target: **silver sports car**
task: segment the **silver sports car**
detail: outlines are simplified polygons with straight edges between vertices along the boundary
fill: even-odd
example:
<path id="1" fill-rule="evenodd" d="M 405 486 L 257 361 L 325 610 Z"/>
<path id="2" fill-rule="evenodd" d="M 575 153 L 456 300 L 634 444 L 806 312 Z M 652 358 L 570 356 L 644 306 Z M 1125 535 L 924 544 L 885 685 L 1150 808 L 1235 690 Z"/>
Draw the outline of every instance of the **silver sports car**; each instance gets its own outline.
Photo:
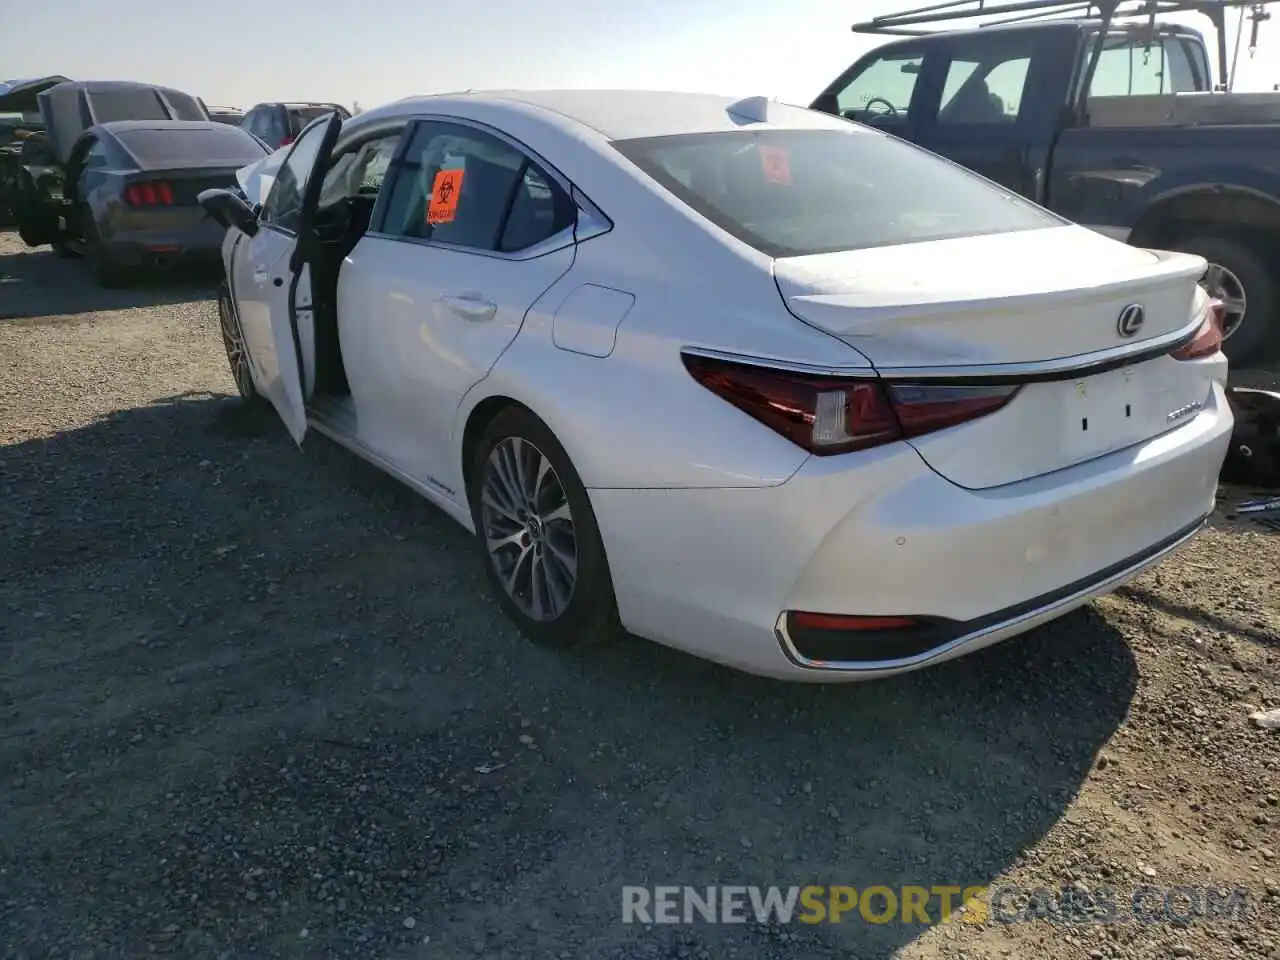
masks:
<path id="1" fill-rule="evenodd" d="M 236 170 L 267 155 L 261 142 L 241 129 L 212 121 L 152 121 L 128 120 L 102 124 L 86 129 L 71 150 L 62 187 L 64 201 L 56 246 L 62 254 L 82 254 L 92 261 L 98 282 L 105 286 L 118 286 L 142 271 L 168 268 L 177 264 L 202 261 L 217 264 L 223 229 L 206 216 L 196 197 L 207 188 L 235 186 Z"/>

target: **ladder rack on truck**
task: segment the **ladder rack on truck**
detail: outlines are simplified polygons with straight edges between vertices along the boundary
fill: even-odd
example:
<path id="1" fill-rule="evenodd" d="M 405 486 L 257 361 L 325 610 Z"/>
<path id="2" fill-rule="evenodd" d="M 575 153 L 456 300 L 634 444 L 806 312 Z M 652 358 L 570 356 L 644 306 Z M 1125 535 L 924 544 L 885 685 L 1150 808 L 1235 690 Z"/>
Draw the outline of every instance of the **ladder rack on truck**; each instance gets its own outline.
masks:
<path id="1" fill-rule="evenodd" d="M 1078 0 L 946 0 L 927 6 L 881 16 L 853 25 L 852 31 L 859 34 L 894 36 L 920 36 L 935 32 L 924 27 L 941 24 L 964 26 L 964 21 L 990 17 L 980 27 L 1065 19 L 1097 21 L 1101 27 L 1090 67 L 1096 66 L 1108 30 L 1115 21 L 1145 17 L 1154 30 L 1157 17 L 1187 13 L 1199 14 L 1208 18 L 1216 30 L 1220 86 L 1225 89 L 1229 82 L 1226 18 L 1227 10 L 1241 10 L 1251 22 L 1250 50 L 1257 48 L 1259 27 L 1273 15 L 1265 9 L 1276 0 L 1093 0 L 1089 3 Z"/>

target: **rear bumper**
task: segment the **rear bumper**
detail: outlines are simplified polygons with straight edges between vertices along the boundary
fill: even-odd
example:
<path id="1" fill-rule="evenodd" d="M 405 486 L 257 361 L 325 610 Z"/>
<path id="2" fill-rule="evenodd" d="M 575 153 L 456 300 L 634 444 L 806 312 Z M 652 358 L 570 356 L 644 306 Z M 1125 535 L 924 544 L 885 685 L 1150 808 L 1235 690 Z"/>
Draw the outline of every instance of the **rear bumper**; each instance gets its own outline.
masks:
<path id="1" fill-rule="evenodd" d="M 843 641 L 851 651 L 865 646 L 869 638 L 860 634 L 812 638 L 808 644 L 789 627 L 787 613 L 780 614 L 775 630 L 784 653 L 797 666 L 808 669 L 853 673 L 865 671 L 907 670 L 956 658 L 975 651 L 1053 620 L 1127 583 L 1175 552 L 1199 532 L 1207 520 L 1207 514 L 1181 530 L 1135 555 L 1071 584 L 1014 606 L 968 622 L 952 622 L 941 627 L 936 634 L 917 646 L 924 648 L 906 655 L 883 657 L 879 659 L 822 659 L 813 648 L 815 640 L 837 648 Z M 877 639 L 885 647 L 892 646 L 894 639 L 887 630 Z"/>
<path id="2" fill-rule="evenodd" d="M 187 217 L 179 218 L 167 212 L 165 216 L 155 216 L 153 226 L 114 230 L 106 239 L 107 248 L 113 261 L 126 267 L 162 269 L 182 265 L 211 265 L 220 261 L 221 247 L 225 232 L 222 227 L 199 212 L 191 212 Z"/>
<path id="3" fill-rule="evenodd" d="M 1044 476 L 985 490 L 965 490 L 940 477 L 905 443 L 835 458 L 812 458 L 786 483 L 771 488 L 702 490 L 591 490 L 591 495 L 610 561 L 622 621 L 633 632 L 752 673 L 809 681 L 866 679 L 900 673 L 963 655 L 1046 622 L 1135 577 L 1189 539 L 1212 508 L 1233 422 L 1220 385 L 1215 384 L 1204 410 L 1177 429 L 1130 448 Z M 934 618 L 950 624 L 952 632 L 904 657 L 883 654 L 865 660 L 851 644 L 844 653 L 829 646 L 822 657 L 807 655 L 785 629 L 789 610 L 834 615 Z"/>
<path id="4" fill-rule="evenodd" d="M 179 268 L 211 268 L 221 264 L 220 245 L 185 245 L 180 242 L 149 241 L 143 242 L 115 242 L 108 245 L 108 252 L 113 262 L 128 268 L 160 270 Z"/>

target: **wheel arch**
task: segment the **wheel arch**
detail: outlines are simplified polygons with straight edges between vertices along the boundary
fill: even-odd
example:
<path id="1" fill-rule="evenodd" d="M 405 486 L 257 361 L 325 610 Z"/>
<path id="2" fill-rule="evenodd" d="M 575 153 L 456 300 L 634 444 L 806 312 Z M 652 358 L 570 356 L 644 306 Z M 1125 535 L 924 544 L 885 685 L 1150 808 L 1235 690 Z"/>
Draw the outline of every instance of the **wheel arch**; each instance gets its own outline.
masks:
<path id="1" fill-rule="evenodd" d="M 590 458 L 570 430 L 564 428 L 564 419 L 571 412 L 559 408 L 555 397 L 545 396 L 540 402 L 504 378 L 491 377 L 478 383 L 464 399 L 458 411 L 454 436 L 458 438 L 456 446 L 458 454 L 456 481 L 461 484 L 460 501 L 468 504 L 473 462 L 477 446 L 487 427 L 503 412 L 510 409 L 518 409 L 538 420 L 555 438 L 569 459 L 583 484 L 590 490 L 592 479 Z"/>
<path id="2" fill-rule="evenodd" d="M 477 445 L 486 428 L 504 410 L 514 408 L 520 409 L 541 420 L 536 413 L 523 403 L 502 393 L 497 393 L 485 397 L 473 406 L 466 416 L 462 431 L 460 450 L 461 459 L 460 472 L 464 499 L 469 496 L 473 465 Z"/>
<path id="3" fill-rule="evenodd" d="M 1247 240 L 1252 234 L 1275 238 L 1280 237 L 1280 199 L 1267 192 L 1247 186 L 1226 187 L 1210 184 L 1185 185 L 1160 196 L 1149 203 L 1137 221 L 1130 237 L 1130 242 L 1138 246 L 1156 246 L 1177 241 L 1180 237 L 1210 231 Z"/>

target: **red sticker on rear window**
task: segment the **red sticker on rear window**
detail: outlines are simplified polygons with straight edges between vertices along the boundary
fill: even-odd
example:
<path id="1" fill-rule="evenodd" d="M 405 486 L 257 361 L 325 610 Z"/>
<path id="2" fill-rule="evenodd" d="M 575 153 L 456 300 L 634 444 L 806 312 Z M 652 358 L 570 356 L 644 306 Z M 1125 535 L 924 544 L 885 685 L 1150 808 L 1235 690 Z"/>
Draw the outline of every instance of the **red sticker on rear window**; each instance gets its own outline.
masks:
<path id="1" fill-rule="evenodd" d="M 456 216 L 459 197 L 465 171 L 461 169 L 440 170 L 435 176 L 426 216 L 427 223 L 432 225 L 452 222 Z"/>
<path id="2" fill-rule="evenodd" d="M 788 151 L 784 148 L 776 146 L 762 145 L 758 148 L 764 177 L 769 182 L 788 186 L 792 183 Z"/>

